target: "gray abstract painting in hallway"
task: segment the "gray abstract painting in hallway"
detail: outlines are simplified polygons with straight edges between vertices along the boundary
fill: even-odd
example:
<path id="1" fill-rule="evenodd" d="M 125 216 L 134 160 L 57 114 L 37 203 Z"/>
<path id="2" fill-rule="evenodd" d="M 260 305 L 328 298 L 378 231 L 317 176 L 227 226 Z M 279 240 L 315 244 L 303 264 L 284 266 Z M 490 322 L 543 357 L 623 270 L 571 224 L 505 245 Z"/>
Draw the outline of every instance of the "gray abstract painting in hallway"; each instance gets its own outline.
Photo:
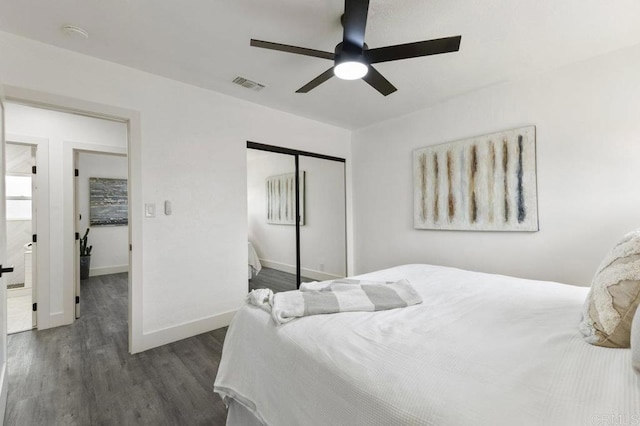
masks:
<path id="1" fill-rule="evenodd" d="M 413 152 L 414 220 L 414 229 L 501 231 L 538 231 L 536 175 L 535 126 L 524 127 L 418 149 Z"/>
<path id="2" fill-rule="evenodd" d="M 128 225 L 128 210 L 127 179 L 89 178 L 90 200 L 90 225 L 95 226 L 118 225 Z"/>

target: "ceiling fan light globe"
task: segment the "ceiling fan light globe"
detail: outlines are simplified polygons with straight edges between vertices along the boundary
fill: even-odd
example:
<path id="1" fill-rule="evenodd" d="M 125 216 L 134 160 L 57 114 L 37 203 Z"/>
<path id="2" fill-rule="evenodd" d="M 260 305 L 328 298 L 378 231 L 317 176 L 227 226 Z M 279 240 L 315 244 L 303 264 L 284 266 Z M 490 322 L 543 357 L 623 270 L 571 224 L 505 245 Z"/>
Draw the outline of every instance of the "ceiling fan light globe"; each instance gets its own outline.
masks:
<path id="1" fill-rule="evenodd" d="M 362 62 L 354 61 L 347 61 L 336 64 L 334 68 L 334 72 L 335 76 L 341 79 L 346 80 L 354 80 L 359 79 L 363 77 L 367 74 L 368 70 L 368 66 Z"/>

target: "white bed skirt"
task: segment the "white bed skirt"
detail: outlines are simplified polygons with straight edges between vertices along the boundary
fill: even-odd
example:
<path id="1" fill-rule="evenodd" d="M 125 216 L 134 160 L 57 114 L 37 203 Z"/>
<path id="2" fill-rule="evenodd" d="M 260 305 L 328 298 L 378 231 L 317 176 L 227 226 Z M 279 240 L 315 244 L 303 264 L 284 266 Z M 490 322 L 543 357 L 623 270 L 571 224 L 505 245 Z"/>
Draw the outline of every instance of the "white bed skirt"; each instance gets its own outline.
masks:
<path id="1" fill-rule="evenodd" d="M 256 252 L 251 242 L 248 242 L 248 279 L 250 280 L 259 273 L 262 267 L 260 261 Z"/>
<path id="2" fill-rule="evenodd" d="M 240 403 L 233 399 L 227 399 L 228 405 L 228 409 L 226 425 L 229 426 L 264 426 L 262 422 L 257 418 L 253 414 L 253 413 Z"/>

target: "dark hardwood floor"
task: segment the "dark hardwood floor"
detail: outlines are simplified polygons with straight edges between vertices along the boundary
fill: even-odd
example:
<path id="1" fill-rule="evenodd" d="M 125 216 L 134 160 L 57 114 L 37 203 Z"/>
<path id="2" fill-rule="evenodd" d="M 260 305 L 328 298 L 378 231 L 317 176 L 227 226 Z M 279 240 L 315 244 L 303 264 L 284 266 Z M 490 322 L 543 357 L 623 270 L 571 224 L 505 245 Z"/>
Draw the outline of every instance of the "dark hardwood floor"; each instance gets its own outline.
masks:
<path id="1" fill-rule="evenodd" d="M 127 277 L 125 273 L 91 278 L 82 282 L 82 317 L 72 325 L 41 331 L 29 331 L 8 336 L 8 399 L 4 425 L 225 425 L 226 410 L 219 396 L 213 393 L 213 385 L 227 328 L 217 330 L 134 355 L 128 354 L 127 331 Z"/>
<path id="2" fill-rule="evenodd" d="M 249 281 L 249 291 L 254 289 L 265 288 L 271 289 L 274 293 L 282 291 L 297 290 L 296 281 L 296 275 L 280 271 L 275 269 L 263 267 L 257 276 L 250 280 Z M 315 280 L 301 276 L 301 282 L 310 282 Z"/>

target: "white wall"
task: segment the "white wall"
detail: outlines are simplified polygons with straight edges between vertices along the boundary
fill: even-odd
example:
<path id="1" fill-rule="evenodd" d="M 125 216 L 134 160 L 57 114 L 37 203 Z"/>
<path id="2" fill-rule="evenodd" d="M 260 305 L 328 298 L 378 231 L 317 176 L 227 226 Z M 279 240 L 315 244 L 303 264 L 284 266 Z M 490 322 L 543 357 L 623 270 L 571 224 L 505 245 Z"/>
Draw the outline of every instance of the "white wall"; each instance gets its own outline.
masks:
<path id="1" fill-rule="evenodd" d="M 125 124 L 111 121 L 31 107 L 9 102 L 6 105 L 6 129 L 9 141 L 16 136 L 44 139 L 48 141 L 48 162 L 49 192 L 48 196 L 38 191 L 38 196 L 48 200 L 49 224 L 37 222 L 39 261 L 43 245 L 48 245 L 49 253 L 48 267 L 49 273 L 39 273 L 37 283 L 39 313 L 38 318 L 38 329 L 44 329 L 70 322 L 68 309 L 65 305 L 65 298 L 73 298 L 76 293 L 65 291 L 64 285 L 70 282 L 64 277 L 64 264 L 69 261 L 64 257 L 64 236 L 74 235 L 74 228 L 66 229 L 63 225 L 66 215 L 73 215 L 73 206 L 69 209 L 66 205 L 64 186 L 64 177 L 73 175 L 72 162 L 67 161 L 70 167 L 65 167 L 65 157 L 72 153 L 65 150 L 65 144 L 77 142 L 87 146 L 110 147 L 126 149 L 127 137 L 127 129 Z M 48 225 L 49 238 L 43 238 L 41 231 Z M 47 169 L 38 161 L 38 167 L 43 171 Z"/>
<path id="2" fill-rule="evenodd" d="M 489 88 L 454 99 L 441 105 L 355 132 L 352 140 L 354 164 L 353 173 L 354 213 L 357 273 L 407 263 L 430 263 L 582 285 L 588 285 L 602 257 L 623 234 L 640 226 L 640 115 L 638 107 L 640 95 L 640 45 L 525 80 Z M 412 149 L 516 127 L 535 124 L 537 131 L 537 166 L 540 231 L 536 233 L 511 233 L 414 230 L 412 222 Z"/>
<path id="3" fill-rule="evenodd" d="M 330 279 L 338 277 L 344 277 L 346 273 L 344 163 L 309 157 L 299 156 L 300 170 L 305 172 L 305 217 L 304 224 L 301 228 L 301 271 L 303 276 L 314 279 Z M 247 153 L 247 166 L 249 237 L 262 263 L 266 266 L 295 274 L 296 254 L 296 235 L 294 226 L 269 224 L 266 221 L 266 177 L 295 172 L 294 156 L 249 149 Z"/>
<path id="4" fill-rule="evenodd" d="M 132 283 L 141 300 L 132 300 L 135 322 L 140 315 L 140 332 L 133 326 L 134 352 L 192 335 L 228 322 L 229 314 L 240 306 L 246 293 L 247 242 L 246 171 L 246 140 L 349 158 L 350 149 L 350 131 L 302 118 L 122 66 L 53 47 L 5 33 L 0 33 L 0 72 L 6 85 L 50 93 L 139 112 L 141 120 L 140 143 L 134 138 L 130 151 L 132 192 L 140 191 L 144 202 L 160 205 L 165 199 L 173 202 L 173 215 L 165 216 L 159 208 L 157 217 L 142 220 L 143 209 L 132 210 L 133 221 L 141 219 L 141 241 L 133 244 L 134 257 L 140 251 L 141 279 Z M 141 179 L 133 179 L 138 171 Z"/>
<path id="5" fill-rule="evenodd" d="M 86 229 L 90 227 L 89 240 L 89 245 L 92 245 L 90 276 L 94 276 L 127 271 L 129 259 L 129 246 L 128 226 L 90 226 L 89 221 L 90 217 L 89 206 L 89 177 L 128 179 L 128 161 L 126 156 L 121 156 L 80 152 L 78 156 L 78 167 L 79 171 L 78 182 L 78 204 L 81 216 L 79 227 L 81 237 Z"/>

